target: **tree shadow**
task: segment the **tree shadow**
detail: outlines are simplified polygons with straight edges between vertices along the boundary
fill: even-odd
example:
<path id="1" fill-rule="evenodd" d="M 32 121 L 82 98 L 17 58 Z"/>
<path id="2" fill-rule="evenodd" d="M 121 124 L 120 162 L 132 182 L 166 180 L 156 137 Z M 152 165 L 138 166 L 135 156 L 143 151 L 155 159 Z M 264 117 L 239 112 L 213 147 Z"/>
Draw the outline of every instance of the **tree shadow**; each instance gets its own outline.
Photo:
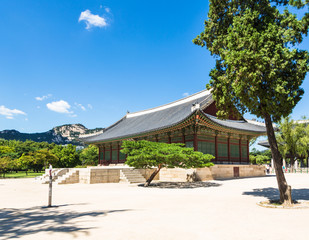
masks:
<path id="1" fill-rule="evenodd" d="M 81 222 L 83 217 L 92 217 L 105 216 L 111 213 L 130 211 L 129 209 L 125 209 L 105 211 L 99 211 L 77 212 L 62 208 L 68 205 L 61 205 L 48 208 L 46 207 L 18 208 L 5 208 L 0 210 L 0 238 L 5 240 L 10 239 L 20 238 L 27 235 L 44 232 L 49 233 L 62 232 L 70 234 L 76 237 L 78 233 L 84 234 L 85 236 L 89 235 L 89 231 L 93 227 L 82 227 Z"/>
<path id="2" fill-rule="evenodd" d="M 273 178 L 277 176 L 275 175 L 266 175 L 264 176 L 256 176 L 240 177 L 224 178 L 216 179 L 216 181 L 220 182 L 220 181 L 224 182 L 225 181 L 237 181 L 243 179 L 251 179 L 258 178 L 256 179 L 263 178 Z"/>
<path id="3" fill-rule="evenodd" d="M 264 197 L 268 199 L 269 200 L 273 200 L 280 199 L 280 197 L 279 190 L 276 188 L 272 188 L 271 187 L 267 188 L 253 189 L 253 191 L 243 192 L 243 195 L 248 195 L 258 197 Z M 303 189 L 292 189 L 292 196 L 293 200 L 309 200 L 309 189 L 301 188 Z"/>
<path id="4" fill-rule="evenodd" d="M 221 186 L 221 184 L 210 182 L 158 182 L 156 183 L 152 183 L 147 187 L 150 188 L 160 188 L 177 189 L 204 188 L 213 187 L 217 187 Z M 140 184 L 137 186 L 141 187 L 144 187 L 144 184 Z"/>

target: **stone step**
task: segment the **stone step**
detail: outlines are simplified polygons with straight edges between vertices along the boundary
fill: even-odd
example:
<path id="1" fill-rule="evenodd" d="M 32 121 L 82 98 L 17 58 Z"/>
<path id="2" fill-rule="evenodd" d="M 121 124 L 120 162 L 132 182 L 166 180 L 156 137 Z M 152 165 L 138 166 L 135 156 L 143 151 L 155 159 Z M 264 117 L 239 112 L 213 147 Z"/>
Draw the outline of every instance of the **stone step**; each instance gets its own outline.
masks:
<path id="1" fill-rule="evenodd" d="M 121 182 L 136 183 L 141 183 L 146 181 L 145 179 L 138 170 L 134 169 L 122 169 L 120 179 L 121 177 Z"/>
<path id="2" fill-rule="evenodd" d="M 67 184 L 78 183 L 79 181 L 79 170 L 75 169 L 69 169 L 69 171 L 64 175 L 58 178 L 55 182 L 57 184 Z"/>

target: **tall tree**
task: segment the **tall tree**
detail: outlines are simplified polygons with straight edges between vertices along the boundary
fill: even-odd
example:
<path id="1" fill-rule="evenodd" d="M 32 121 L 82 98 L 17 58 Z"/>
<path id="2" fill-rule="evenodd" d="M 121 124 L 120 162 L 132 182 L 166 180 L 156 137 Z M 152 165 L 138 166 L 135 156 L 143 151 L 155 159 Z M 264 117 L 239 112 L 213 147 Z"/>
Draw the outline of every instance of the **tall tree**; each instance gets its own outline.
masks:
<path id="1" fill-rule="evenodd" d="M 65 168 L 70 168 L 74 167 L 79 164 L 80 164 L 80 160 L 77 152 L 76 151 L 76 146 L 72 145 L 73 144 L 69 144 L 66 146 L 62 146 L 56 145 L 51 152 L 51 153 L 55 155 L 59 160 L 56 164 L 56 167 Z"/>
<path id="2" fill-rule="evenodd" d="M 133 167 L 138 168 L 150 168 L 155 167 L 158 169 L 146 180 L 145 186 L 148 186 L 161 169 L 165 167 L 168 168 L 194 168 L 209 167 L 214 165 L 210 162 L 214 157 L 212 155 L 194 151 L 193 148 L 185 148 L 183 144 L 177 144 L 173 143 L 171 144 L 142 140 L 140 141 L 124 141 L 122 145 L 123 149 L 122 148 L 121 152 L 127 154 L 126 164 Z"/>
<path id="3" fill-rule="evenodd" d="M 282 157 L 278 149 L 273 126 L 273 122 L 278 122 L 281 118 L 289 115 L 294 107 L 300 100 L 304 92 L 300 87 L 309 69 L 309 55 L 307 51 L 297 49 L 295 45 L 301 43 L 303 39 L 303 35 L 308 33 L 309 13 L 299 20 L 297 16 L 285 9 L 281 14 L 275 5 L 287 5 L 290 1 L 282 0 L 210 0 L 208 18 L 205 22 L 205 30 L 192 41 L 202 47 L 206 46 L 217 59 L 215 68 L 210 71 L 211 82 L 206 87 L 211 89 L 218 109 L 217 117 L 226 118 L 235 106 L 242 114 L 249 112 L 265 120 L 267 134 L 274 161 L 281 202 L 285 204 L 291 204 L 291 192 L 282 170 Z M 300 0 L 296 1 L 292 0 L 291 3 L 299 8 L 304 7 L 306 3 Z"/>
<path id="4" fill-rule="evenodd" d="M 83 149 L 79 155 L 80 160 L 82 164 L 82 165 L 86 165 L 93 166 L 98 165 L 98 147 L 94 146 L 95 145 L 91 145 L 86 148 Z"/>
<path id="5" fill-rule="evenodd" d="M 293 170 L 295 161 L 297 157 L 303 157 L 307 156 L 307 153 L 309 142 L 307 142 L 308 136 L 306 136 L 306 124 L 302 123 L 298 123 L 294 121 L 289 117 L 285 117 L 279 124 L 279 131 L 276 135 L 277 142 L 279 143 L 278 146 L 279 150 L 283 157 L 288 156 L 290 160 L 291 169 Z"/>

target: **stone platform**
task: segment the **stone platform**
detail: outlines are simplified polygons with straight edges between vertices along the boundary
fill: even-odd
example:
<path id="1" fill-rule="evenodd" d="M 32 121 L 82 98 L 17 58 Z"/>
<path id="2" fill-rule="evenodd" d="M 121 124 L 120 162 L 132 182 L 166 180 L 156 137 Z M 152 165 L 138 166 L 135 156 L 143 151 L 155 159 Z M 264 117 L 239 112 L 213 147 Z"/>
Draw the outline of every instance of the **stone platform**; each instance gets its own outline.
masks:
<path id="1" fill-rule="evenodd" d="M 265 176 L 265 167 L 256 165 L 215 165 L 209 168 L 184 169 L 178 168 L 162 168 L 159 173 L 153 180 L 165 181 L 184 182 L 188 181 L 188 178 L 194 174 L 196 180 L 201 181 L 236 178 Z M 102 183 L 108 183 L 131 182 L 128 180 L 126 181 L 125 175 L 128 169 L 134 169 L 124 165 L 116 166 L 103 166 L 83 168 L 79 168 L 69 169 L 67 175 L 67 179 L 63 176 L 60 184 L 79 183 L 89 184 Z M 148 179 L 155 170 L 155 168 L 150 169 L 137 169 L 140 174 L 139 180 L 143 178 Z M 74 180 L 70 179 L 70 176 L 74 176 Z M 72 174 L 73 170 L 77 174 Z M 133 180 L 136 184 L 138 181 Z"/>

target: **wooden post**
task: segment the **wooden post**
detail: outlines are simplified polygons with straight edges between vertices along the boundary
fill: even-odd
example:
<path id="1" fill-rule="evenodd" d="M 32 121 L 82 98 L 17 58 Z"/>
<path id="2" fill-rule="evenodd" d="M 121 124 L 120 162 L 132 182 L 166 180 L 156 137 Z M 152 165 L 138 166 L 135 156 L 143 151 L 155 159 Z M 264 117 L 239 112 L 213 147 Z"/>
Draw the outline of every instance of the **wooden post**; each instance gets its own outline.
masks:
<path id="1" fill-rule="evenodd" d="M 185 129 L 182 129 L 182 143 L 185 144 Z"/>
<path id="2" fill-rule="evenodd" d="M 117 163 L 119 163 L 120 159 L 119 160 L 120 150 L 120 145 L 118 141 L 117 146 Z"/>
<path id="3" fill-rule="evenodd" d="M 105 145 L 103 145 L 103 161 L 102 162 L 104 166 L 105 163 Z"/>
<path id="4" fill-rule="evenodd" d="M 218 144 L 217 137 L 218 133 L 216 133 L 215 138 L 215 160 L 218 161 Z"/>
<path id="5" fill-rule="evenodd" d="M 198 151 L 198 147 L 197 134 L 197 129 L 195 129 L 194 132 L 194 142 L 193 140 L 194 151 Z"/>
<path id="6" fill-rule="evenodd" d="M 250 162 L 249 157 L 249 141 L 247 138 L 247 162 L 249 163 Z"/>
<path id="7" fill-rule="evenodd" d="M 242 141 L 240 137 L 239 142 L 239 161 L 241 164 L 242 160 L 242 156 L 241 145 Z"/>
<path id="8" fill-rule="evenodd" d="M 168 134 L 168 142 L 170 145 L 171 141 L 171 133 L 170 132 L 166 133 Z"/>
<path id="9" fill-rule="evenodd" d="M 99 149 L 98 161 L 99 165 L 103 164 L 101 162 L 100 155 L 101 157 L 101 147 L 102 146 L 98 145 Z"/>
<path id="10" fill-rule="evenodd" d="M 112 142 L 110 145 L 110 163 L 112 163 Z"/>
<path id="11" fill-rule="evenodd" d="M 228 136 L 228 142 L 227 140 L 228 148 L 228 161 L 230 162 L 231 161 L 230 152 L 230 136 Z"/>

